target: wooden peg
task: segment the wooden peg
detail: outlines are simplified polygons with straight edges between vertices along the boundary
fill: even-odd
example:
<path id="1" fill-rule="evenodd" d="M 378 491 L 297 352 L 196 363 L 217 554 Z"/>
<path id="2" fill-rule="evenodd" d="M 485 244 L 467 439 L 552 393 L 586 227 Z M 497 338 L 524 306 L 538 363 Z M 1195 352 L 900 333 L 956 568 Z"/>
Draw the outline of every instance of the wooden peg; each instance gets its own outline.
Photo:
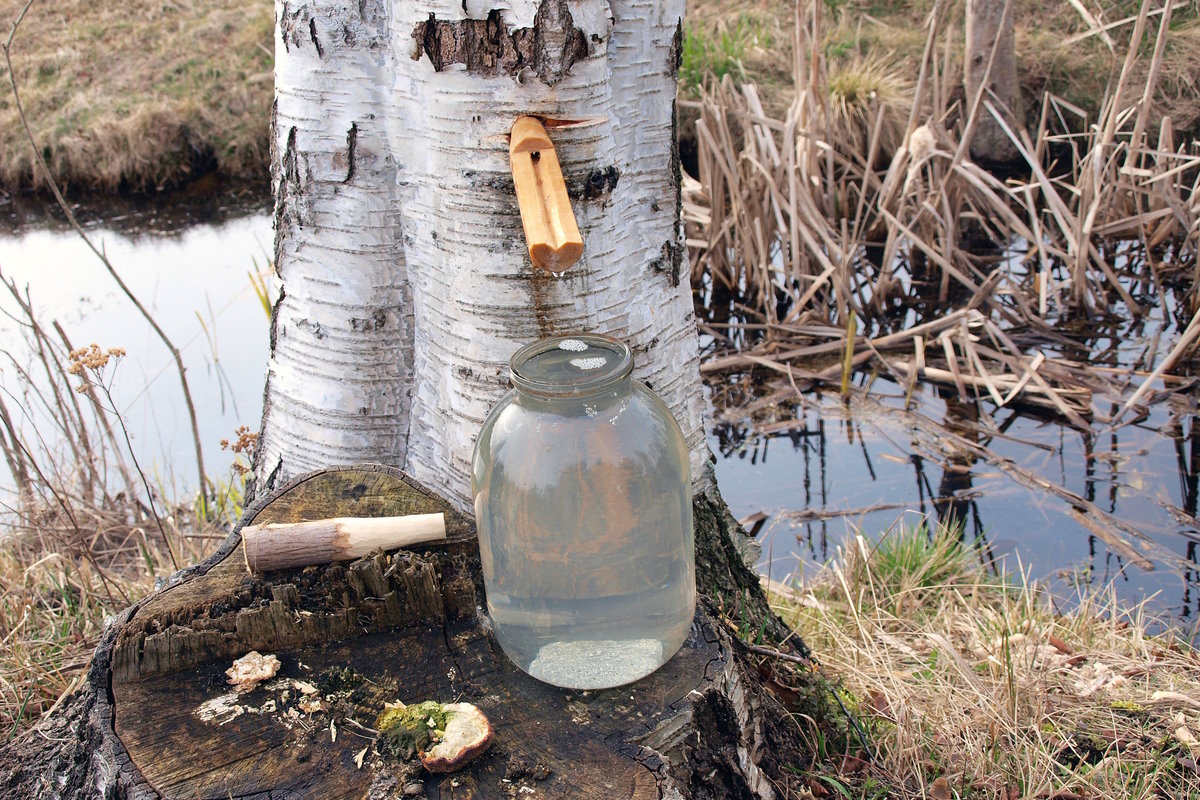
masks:
<path id="1" fill-rule="evenodd" d="M 583 243 L 570 202 L 556 152 L 542 124 L 535 117 L 519 117 L 510 131 L 510 162 L 530 258 L 536 267 L 560 273 L 575 263 L 583 252 Z"/>
<path id="2" fill-rule="evenodd" d="M 377 549 L 387 550 L 422 543 L 445 540 L 446 534 L 443 513 L 433 513 L 383 518 L 341 517 L 294 523 L 276 523 L 244 527 L 241 532 L 247 566 L 254 572 L 260 572 L 356 559 Z"/>

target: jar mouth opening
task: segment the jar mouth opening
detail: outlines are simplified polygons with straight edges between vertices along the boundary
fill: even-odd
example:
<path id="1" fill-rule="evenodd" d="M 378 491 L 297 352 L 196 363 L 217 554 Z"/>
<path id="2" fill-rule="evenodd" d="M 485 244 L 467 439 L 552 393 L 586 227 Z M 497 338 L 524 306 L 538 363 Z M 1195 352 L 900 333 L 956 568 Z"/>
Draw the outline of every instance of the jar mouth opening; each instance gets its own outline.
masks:
<path id="1" fill-rule="evenodd" d="M 568 397 L 592 394 L 605 390 L 627 378 L 632 373 L 633 363 L 632 351 L 624 342 L 606 335 L 591 333 L 578 333 L 542 339 L 521 347 L 510 359 L 511 381 L 519 390 L 547 397 Z"/>

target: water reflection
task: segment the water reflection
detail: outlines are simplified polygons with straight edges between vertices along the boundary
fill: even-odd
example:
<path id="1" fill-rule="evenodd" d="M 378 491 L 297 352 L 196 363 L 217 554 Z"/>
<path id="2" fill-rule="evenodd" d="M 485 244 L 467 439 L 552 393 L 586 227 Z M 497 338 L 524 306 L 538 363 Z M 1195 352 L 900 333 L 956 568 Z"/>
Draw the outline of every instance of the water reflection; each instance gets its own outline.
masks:
<path id="1" fill-rule="evenodd" d="M 1165 389 L 1151 392 L 1118 428 L 1097 421 L 1121 411 L 1125 398 L 1167 354 L 1192 316 L 1194 252 L 1170 243 L 1150 253 L 1139 241 L 1100 242 L 1097 257 L 1112 267 L 1130 304 L 1108 297 L 1109 306 L 1066 318 L 1054 288 L 1038 299 L 1037 285 L 1062 288 L 1070 270 L 1064 263 L 1042 263 L 1017 249 L 976 251 L 980 277 L 1002 264 L 1010 284 L 1036 288 L 991 296 L 989 314 L 1006 320 L 1004 334 L 1022 354 L 1044 353 L 1046 367 L 1061 364 L 1079 390 L 1070 425 L 1059 405 L 1020 405 L 1026 394 L 1000 409 L 978 388 L 937 389 L 926 371 L 913 389 L 880 356 L 871 360 L 879 374 L 854 373 L 857 392 L 849 402 L 817 390 L 831 388 L 844 341 L 843 307 L 818 303 L 800 315 L 785 304 L 774 309 L 775 325 L 729 288 L 702 274 L 695 296 L 707 360 L 750 349 L 769 360 L 782 351 L 805 352 L 788 367 L 707 374 L 716 419 L 712 439 L 720 486 L 738 516 L 762 511 L 763 569 L 779 580 L 813 562 L 823 563 L 851 528 L 876 536 L 898 524 L 954 523 L 996 563 L 1018 564 L 1060 584 L 1114 585 L 1119 596 L 1133 603 L 1152 596 L 1151 606 L 1190 621 L 1200 616 L 1200 567 L 1197 563 L 1200 452 L 1194 363 L 1177 363 Z M 891 268 L 896 278 L 892 294 L 876 303 L 859 283 L 851 287 L 865 312 L 856 321 L 859 335 L 879 338 L 960 313 L 966 299 L 948 295 L 938 273 L 901 254 Z M 874 273 L 880 265 L 868 246 L 852 275 Z M 1016 307 L 1028 301 L 1040 306 L 1032 315 Z"/>
<path id="2" fill-rule="evenodd" d="M 267 320 L 248 274 L 267 264 L 271 245 L 271 221 L 260 205 L 234 197 L 223 204 L 201 203 L 167 212 L 152 205 L 135 211 L 111 206 L 85 214 L 90 234 L 181 351 L 195 403 L 206 464 L 212 478 L 227 475 L 231 456 L 217 444 L 243 423 L 257 429 L 267 357 Z M 163 488 L 174 487 L 173 497 L 187 497 L 195 482 L 191 429 L 171 357 L 76 233 L 25 207 L 20 213 L 8 207 L 9 230 L 0 233 L 0 270 L 23 291 L 27 288 L 43 324 L 60 321 L 73 344 L 124 348 L 128 353 L 116 371 L 112 394 L 130 431 L 139 460 Z M 0 341 L 4 341 L 4 363 L 0 364 L 0 390 L 9 392 L 10 406 L 21 409 L 23 434 L 35 443 L 55 428 L 20 375 L 39 375 L 14 319 L 0 313 Z M 0 468 L 0 501 L 12 483 L 5 469 Z M 14 312 L 12 300 L 3 293 L 0 312 Z M 217 220 L 211 224 L 192 224 L 200 217 Z"/>
<path id="3" fill-rule="evenodd" d="M 828 559 L 852 528 L 874 536 L 897 525 L 955 524 L 993 568 L 1028 569 L 1067 592 L 1072 584 L 1115 585 L 1118 596 L 1133 603 L 1154 596 L 1149 605 L 1191 622 L 1200 612 L 1199 528 L 1196 519 L 1200 434 L 1194 414 L 1162 403 L 1140 424 L 1099 433 L 1076 430 L 1042 416 L 1009 410 L 994 415 L 953 391 L 919 388 L 906 411 L 903 390 L 878 378 L 867 403 L 804 391 L 742 376 L 724 377 L 710 387 L 716 420 L 711 435 L 719 484 L 738 517 L 762 511 L 768 519 L 759 536 L 764 555 L 762 569 L 778 581 Z"/>

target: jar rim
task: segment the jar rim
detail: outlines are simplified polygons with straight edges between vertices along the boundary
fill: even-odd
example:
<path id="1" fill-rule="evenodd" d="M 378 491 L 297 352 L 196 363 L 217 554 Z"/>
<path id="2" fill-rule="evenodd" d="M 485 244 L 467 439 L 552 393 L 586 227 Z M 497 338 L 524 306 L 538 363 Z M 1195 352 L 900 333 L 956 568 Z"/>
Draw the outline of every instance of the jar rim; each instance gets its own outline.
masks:
<path id="1" fill-rule="evenodd" d="M 623 341 L 607 335 L 594 333 L 574 333 L 541 339 L 521 347 L 509 360 L 512 384 L 520 390 L 542 396 L 561 397 L 589 395 L 605 390 L 629 377 L 633 368 L 632 350 Z M 535 368 L 537 359 L 555 351 L 562 351 L 566 354 L 578 353 L 582 358 L 568 361 L 580 368 L 567 378 L 546 376 Z M 603 351 L 603 355 L 597 356 L 595 351 Z"/>

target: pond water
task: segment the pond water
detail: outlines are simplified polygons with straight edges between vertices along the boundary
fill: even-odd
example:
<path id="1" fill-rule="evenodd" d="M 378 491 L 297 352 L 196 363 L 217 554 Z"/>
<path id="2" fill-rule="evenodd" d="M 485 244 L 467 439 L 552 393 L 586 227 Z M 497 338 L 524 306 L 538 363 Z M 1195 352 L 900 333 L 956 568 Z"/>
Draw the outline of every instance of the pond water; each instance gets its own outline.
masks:
<path id="1" fill-rule="evenodd" d="M 1183 515 L 1196 516 L 1200 437 L 1192 410 L 1162 404 L 1140 423 L 1093 436 L 1016 412 L 1001 414 L 998 435 L 976 434 L 995 458 L 986 461 L 967 454 L 946 457 L 938 431 L 977 431 L 972 419 L 978 411 L 928 388 L 919 391 L 912 410 L 905 412 L 903 388 L 876 386 L 870 400 L 843 404 L 840 398 L 809 393 L 776 406 L 769 422 L 756 422 L 751 415 L 715 425 L 712 440 L 719 484 L 736 517 L 759 525 L 760 571 L 781 582 L 813 571 L 859 530 L 873 538 L 884 532 L 954 519 L 962 523 L 965 540 L 980 544 L 986 560 L 1049 582 L 1068 605 L 1077 587 L 1109 587 L 1124 601 L 1138 602 L 1194 631 L 1200 611 L 1200 571 L 1196 559 L 1200 532 Z M 1102 540 L 1104 522 L 1088 522 L 1071 501 L 1031 481 L 1030 477 L 1052 483 L 1144 533 L 1132 557 Z"/>
<path id="2" fill-rule="evenodd" d="M 709 381 L 715 411 L 710 436 L 720 488 L 735 514 L 755 527 L 762 550 L 761 571 L 783 581 L 829 559 L 852 531 L 869 534 L 955 516 L 995 563 L 1051 580 L 1066 596 L 1073 585 L 1113 586 L 1118 594 L 1193 627 L 1200 613 L 1196 517 L 1200 437 L 1191 400 L 1157 404 L 1148 418 L 1123 428 L 1085 433 L 1013 410 L 992 411 L 982 426 L 980 409 L 924 386 L 906 410 L 903 388 L 876 381 L 868 399 L 845 404 L 837 397 L 785 391 L 757 404 L 754 391 L 728 394 L 729 377 Z M 272 239 L 270 218 L 260 203 L 236 197 L 224 204 L 161 214 L 143 209 L 117 209 L 87 228 L 183 352 L 194 395 L 209 474 L 227 475 L 232 455 L 217 445 L 240 425 L 258 428 L 267 354 L 268 321 L 248 275 L 266 264 Z M 0 271 L 29 292 L 44 321 L 59 319 L 75 343 L 125 348 L 128 353 L 115 374 L 113 392 L 143 464 L 164 485 L 185 491 L 195 490 L 190 431 L 170 356 L 76 235 L 41 215 L 15 212 L 0 233 Z M 1144 535 L 1133 554 L 1106 542 L 1105 523 L 1079 511 L 1071 496 Z M 0 317 L 0 339 L 17 360 L 20 340 L 12 320 Z M 21 394 L 10 363 L 0 363 L 0 385 L 14 397 Z M 12 310 L 11 298 L 0 296 L 0 309 Z"/>
<path id="3" fill-rule="evenodd" d="M 251 284 L 250 274 L 265 267 L 272 244 L 271 222 L 261 203 L 239 202 L 237 197 L 217 206 L 174 207 L 166 214 L 151 208 L 107 208 L 103 220 L 85 220 L 87 231 L 181 352 L 195 405 L 208 473 L 228 476 L 232 454 L 219 446 L 240 424 L 258 430 L 268 347 L 268 318 Z M 0 235 L 0 271 L 23 292 L 26 288 L 43 326 L 57 319 L 76 348 L 95 343 L 106 349 L 120 346 L 128 353 L 110 373 L 112 393 L 145 472 L 176 497 L 187 497 L 197 489 L 191 430 L 174 363 L 168 351 L 80 237 L 42 209 L 10 208 Z M 37 432 L 50 430 L 37 404 L 24 396 L 16 365 L 39 373 L 13 319 L 0 315 L 0 341 L 17 362 L 0 361 L 0 381 L 11 411 L 24 414 L 18 422 L 31 443 L 39 442 Z M 7 291 L 0 293 L 0 311 L 12 313 L 16 305 Z M 0 486 L 12 488 L 6 469 Z"/>

